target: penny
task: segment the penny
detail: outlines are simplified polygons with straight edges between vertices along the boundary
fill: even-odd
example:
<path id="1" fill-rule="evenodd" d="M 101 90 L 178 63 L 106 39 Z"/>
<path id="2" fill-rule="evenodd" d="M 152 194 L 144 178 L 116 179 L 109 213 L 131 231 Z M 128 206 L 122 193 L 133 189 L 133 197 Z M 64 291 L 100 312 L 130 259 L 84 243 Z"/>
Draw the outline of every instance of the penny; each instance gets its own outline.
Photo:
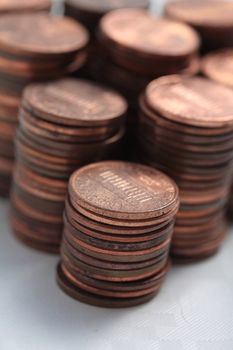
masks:
<path id="1" fill-rule="evenodd" d="M 21 0 L 20 2 L 17 0 L 1 0 L 0 7 L 0 12 L 1 14 L 11 12 L 16 12 L 23 11 L 21 12 L 32 11 L 37 11 L 48 10 L 51 6 L 51 1 L 49 0 Z"/>
<path id="2" fill-rule="evenodd" d="M 209 0 L 199 1 L 192 0 L 190 1 L 176 1 L 168 3 L 165 8 L 165 13 L 167 17 L 184 22 L 191 25 L 198 31 L 202 38 L 203 50 L 207 51 L 212 50 L 215 48 L 227 47 L 228 46 L 232 47 L 233 37 L 232 38 L 233 20 L 233 6 L 232 2 L 223 0 L 219 1 L 218 0 L 214 1 Z"/>
<path id="3" fill-rule="evenodd" d="M 141 10 L 124 9 L 122 10 L 115 11 L 105 16 L 101 21 L 100 27 L 102 32 L 114 43 L 120 43 L 121 47 L 123 47 L 134 52 L 142 51 L 146 54 L 152 57 L 161 56 L 170 56 L 174 57 L 189 56 L 198 49 L 199 43 L 199 39 L 195 32 L 185 25 L 167 20 L 154 17 L 145 11 Z"/>
<path id="4" fill-rule="evenodd" d="M 126 299 L 122 299 L 108 298 L 94 295 L 90 293 L 84 291 L 76 286 L 73 285 L 61 270 L 60 266 L 58 266 L 57 275 L 57 281 L 59 286 L 69 295 L 73 298 L 85 303 L 90 304 L 94 306 L 114 308 L 129 307 L 139 305 L 146 302 L 150 300 L 154 297 L 155 293 L 150 294 L 142 297 Z"/>
<path id="5" fill-rule="evenodd" d="M 87 45 L 89 39 L 87 31 L 79 24 L 67 18 L 55 17 L 49 16 L 45 14 L 32 14 L 29 16 L 26 14 L 13 14 L 9 15 L 3 16 L 0 19 L 0 50 L 17 55 L 25 55 L 33 57 L 42 55 L 43 56 L 50 56 L 63 55 L 69 53 L 76 53 Z"/>
<path id="6" fill-rule="evenodd" d="M 233 107 L 233 91 L 216 83 L 211 82 L 206 79 L 198 77 L 192 78 L 184 78 L 176 76 L 177 77 L 164 77 L 154 81 L 146 88 L 146 97 L 149 105 L 159 113 L 166 116 L 170 120 L 194 126 L 213 128 L 231 126 L 233 125 L 233 119 L 231 115 L 231 111 Z"/>
<path id="7" fill-rule="evenodd" d="M 63 80 L 47 84 L 30 86 L 24 93 L 24 99 L 28 106 L 33 109 L 33 111 L 43 119 L 57 123 L 76 126 L 95 126 L 106 125 L 121 120 L 125 113 L 126 113 L 127 107 L 125 100 L 112 90 L 100 86 L 83 80 L 63 79 Z"/>
<path id="8" fill-rule="evenodd" d="M 217 1 L 217 0 L 213 2 L 209 0 L 201 1 L 192 0 L 188 2 L 184 1 L 174 1 L 166 5 L 166 14 L 172 17 L 189 23 L 195 26 L 202 26 L 204 27 L 209 26 L 215 28 L 219 26 L 224 27 L 232 27 L 233 23 L 233 3 L 226 1 Z"/>
<path id="9" fill-rule="evenodd" d="M 143 166 L 128 163 L 118 162 L 107 162 L 90 165 L 73 174 L 70 181 L 69 188 L 72 197 L 86 208 L 92 210 L 97 213 L 110 217 L 131 219 L 135 218 L 140 219 L 147 219 L 165 214 L 176 204 L 178 197 L 178 189 L 171 179 L 159 172 Z M 101 187 L 101 197 L 98 197 L 98 193 Z"/>
<path id="10" fill-rule="evenodd" d="M 233 49 L 225 49 L 223 50 L 217 51 L 210 54 L 203 58 L 202 63 L 202 71 L 204 75 L 213 80 L 220 83 L 225 85 L 231 88 L 233 88 Z"/>

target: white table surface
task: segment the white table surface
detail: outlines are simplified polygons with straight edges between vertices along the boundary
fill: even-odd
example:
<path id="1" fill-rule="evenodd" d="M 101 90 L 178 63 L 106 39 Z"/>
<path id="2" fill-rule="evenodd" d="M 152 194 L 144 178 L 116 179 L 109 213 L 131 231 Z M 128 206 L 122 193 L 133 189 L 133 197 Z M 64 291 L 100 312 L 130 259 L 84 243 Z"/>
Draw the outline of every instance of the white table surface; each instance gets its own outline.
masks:
<path id="1" fill-rule="evenodd" d="M 11 233 L 7 222 L 8 210 L 7 202 L 0 201 L 0 350 L 145 350 L 233 350 L 233 231 L 229 236 L 220 253 L 214 257 L 201 263 L 185 266 L 176 266 L 172 268 L 160 293 L 153 301 L 143 306 L 126 309 L 115 310 L 98 308 L 82 304 L 65 295 L 57 286 L 55 280 L 55 268 L 58 261 L 58 257 L 39 253 L 24 246 L 15 239 Z"/>

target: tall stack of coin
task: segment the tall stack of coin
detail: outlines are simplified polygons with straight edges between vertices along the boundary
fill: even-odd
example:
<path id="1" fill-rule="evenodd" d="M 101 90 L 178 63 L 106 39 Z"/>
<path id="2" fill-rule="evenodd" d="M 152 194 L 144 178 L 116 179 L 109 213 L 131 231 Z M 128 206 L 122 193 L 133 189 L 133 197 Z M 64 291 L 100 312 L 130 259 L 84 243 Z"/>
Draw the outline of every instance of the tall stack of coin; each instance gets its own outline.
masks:
<path id="1" fill-rule="evenodd" d="M 198 77 L 190 78 L 178 76 L 168 76 L 153 81 L 147 88 L 140 102 L 141 110 L 139 135 L 140 133 L 141 159 L 148 164 L 164 171 L 176 181 L 180 189 L 181 205 L 177 218 L 172 248 L 172 253 L 179 257 L 190 259 L 206 257 L 216 252 L 220 246 L 226 234 L 225 209 L 232 176 L 233 142 L 233 91 L 219 84 L 206 79 Z"/>
<path id="2" fill-rule="evenodd" d="M 226 0 L 188 0 L 190 1 L 183 0 L 179 0 L 177 1 L 169 1 L 165 8 L 165 14 L 172 19 L 179 20 L 189 24 L 199 32 L 202 38 L 203 48 L 204 51 L 220 48 L 229 47 L 233 47 L 233 2 Z"/>
<path id="3" fill-rule="evenodd" d="M 96 28 L 101 18 L 107 13 L 114 10 L 122 8 L 148 8 L 149 6 L 150 0 L 117 0 L 119 1 L 113 0 L 65 0 L 65 14 L 77 20 L 83 24 L 83 25 L 89 29 L 90 33 L 94 36 Z"/>
<path id="4" fill-rule="evenodd" d="M 62 217 L 69 176 L 76 169 L 88 163 L 112 157 L 116 152 L 124 132 L 124 118 L 127 107 L 125 100 L 119 95 L 113 91 L 83 80 L 63 79 L 53 82 L 32 84 L 25 89 L 22 102 L 16 141 L 16 163 L 11 196 L 12 210 L 11 220 L 14 231 L 24 242 L 36 248 L 49 251 L 57 251 L 59 247 L 63 225 Z"/>
<path id="5" fill-rule="evenodd" d="M 91 72 L 93 77 L 99 81 L 106 83 L 115 88 L 126 97 L 131 108 L 129 115 L 129 125 L 128 129 L 130 133 L 128 137 L 134 139 L 134 128 L 137 122 L 137 118 L 138 96 L 144 89 L 149 82 L 156 77 L 169 74 L 178 73 L 195 74 L 199 67 L 197 58 L 199 46 L 199 37 L 193 29 L 184 24 L 161 18 L 157 18 L 144 10 L 136 9 L 121 9 L 109 13 L 101 19 L 98 34 L 99 41 L 105 53 L 105 57 L 98 61 L 93 62 Z"/>
<path id="6" fill-rule="evenodd" d="M 0 155 L 0 178 L 4 177 L 4 181 L 5 185 L 1 185 L 1 193 L 8 195 L 12 164 L 14 159 L 13 146 L 14 131 L 17 125 L 17 115 L 22 91 L 25 86 L 32 81 L 45 80 L 61 76 L 70 70 L 78 68 L 83 62 L 85 58 L 85 48 L 88 42 L 88 33 L 81 25 L 70 19 L 65 18 L 51 17 L 45 13 L 34 14 L 15 14 L 0 16 L 0 144 L 2 145 Z"/>
<path id="7" fill-rule="evenodd" d="M 223 50 L 216 51 L 205 56 L 202 61 L 202 73 L 210 79 L 218 82 L 227 86 L 233 90 L 233 49 L 221 49 Z M 231 193 L 229 201 L 229 210 L 230 218 L 233 219 L 233 184 L 232 186 Z"/>
<path id="8" fill-rule="evenodd" d="M 51 0 L 2 0 L 0 2 L 0 14 L 6 14 L 16 12 L 24 12 L 22 13 L 28 12 L 49 11 L 51 7 Z"/>
<path id="9" fill-rule="evenodd" d="M 98 306 L 113 307 L 126 307 L 143 303 L 151 299 L 161 287 L 169 266 L 168 254 L 174 225 L 174 220 L 179 204 L 178 188 L 172 180 L 161 172 L 148 167 L 132 163 L 116 162 L 110 161 L 93 164 L 82 168 L 73 174 L 69 182 L 69 188 L 64 219 L 65 223 L 61 255 L 61 262 L 58 268 L 57 282 L 67 294 L 83 302 Z"/>

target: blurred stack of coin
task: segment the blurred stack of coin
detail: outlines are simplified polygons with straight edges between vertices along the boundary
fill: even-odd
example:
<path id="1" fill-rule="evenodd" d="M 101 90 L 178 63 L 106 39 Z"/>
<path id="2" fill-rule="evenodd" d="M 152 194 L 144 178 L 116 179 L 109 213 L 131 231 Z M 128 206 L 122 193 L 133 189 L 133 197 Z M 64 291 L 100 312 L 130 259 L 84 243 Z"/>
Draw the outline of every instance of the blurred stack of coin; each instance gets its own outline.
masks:
<path id="1" fill-rule="evenodd" d="M 197 77 L 191 78 L 176 76 L 168 76 L 155 80 L 150 83 L 140 101 L 141 110 L 139 135 L 141 152 L 141 159 L 148 164 L 164 171 L 174 179 L 180 188 L 181 206 L 177 219 L 172 248 L 172 253 L 179 257 L 190 259 L 204 257 L 215 253 L 224 239 L 226 231 L 225 208 L 231 183 L 233 151 L 233 91 L 219 84 L 206 79 Z"/>
<path id="2" fill-rule="evenodd" d="M 114 10 L 122 8 L 143 8 L 145 9 L 149 7 L 150 0 L 117 0 L 119 1 L 113 0 L 65 0 L 65 14 L 75 19 L 81 23 L 90 30 L 89 31 L 94 37 L 96 28 L 101 18 L 107 13 Z"/>
<path id="3" fill-rule="evenodd" d="M 233 2 L 226 0 L 179 0 L 177 1 L 172 1 L 168 2 L 165 8 L 165 13 L 167 17 L 187 23 L 197 30 L 201 36 L 204 51 L 208 51 L 214 49 L 233 46 Z"/>
<path id="4" fill-rule="evenodd" d="M 161 172 L 145 166 L 131 163 L 109 161 L 93 164 L 82 168 L 73 174 L 69 182 L 69 187 L 64 218 L 65 222 L 61 253 L 61 262 L 58 268 L 58 283 L 67 294 L 81 301 L 98 306 L 113 307 L 131 306 L 143 303 L 151 299 L 159 291 L 169 267 L 169 249 L 174 226 L 174 220 L 179 204 L 178 188 L 172 180 Z"/>
<path id="5" fill-rule="evenodd" d="M 104 53 L 104 58 L 94 61 L 91 70 L 92 77 L 115 88 L 127 98 L 130 108 L 128 129 L 129 133 L 128 138 L 134 139 L 134 130 L 137 123 L 137 118 L 138 96 L 152 79 L 159 76 L 176 73 L 193 74 L 197 73 L 199 66 L 198 61 L 199 37 L 193 29 L 184 24 L 161 18 L 157 18 L 144 10 L 136 9 L 123 9 L 112 11 L 101 19 L 97 35 Z"/>
<path id="6" fill-rule="evenodd" d="M 16 12 L 21 12 L 25 13 L 28 12 L 49 11 L 51 7 L 51 0 L 2 0 L 0 2 L 0 14 L 6 14 Z"/>
<path id="7" fill-rule="evenodd" d="M 16 141 L 16 162 L 11 197 L 12 209 L 11 222 L 15 233 L 26 243 L 36 248 L 51 251 L 57 251 L 59 247 L 63 225 L 62 215 L 69 177 L 74 170 L 86 164 L 113 156 L 118 147 L 124 132 L 124 117 L 127 107 L 125 100 L 119 95 L 113 91 L 83 80 L 63 79 L 53 82 L 32 84 L 25 89 L 20 112 Z"/>
<path id="8" fill-rule="evenodd" d="M 211 53 L 205 56 L 202 61 L 202 73 L 210 79 L 218 82 L 227 86 L 233 90 L 233 49 L 223 49 L 218 51 Z M 233 219 L 233 186 L 232 184 L 231 194 L 230 196 L 228 210 L 230 218 Z"/>
<path id="9" fill-rule="evenodd" d="M 64 18 L 52 17 L 43 13 L 33 13 L 31 14 L 15 14 L 0 16 L 0 142 L 1 146 L 0 159 L 0 177 L 6 178 L 5 185 L 1 185 L 1 193 L 7 195 L 9 190 L 11 166 L 5 171 L 5 163 L 12 164 L 14 159 L 13 144 L 14 134 L 17 123 L 17 117 L 21 94 L 25 86 L 32 81 L 43 80 L 61 76 L 71 69 L 74 69 L 82 65 L 85 55 L 84 51 L 88 41 L 88 33 L 81 25 L 70 19 Z"/>

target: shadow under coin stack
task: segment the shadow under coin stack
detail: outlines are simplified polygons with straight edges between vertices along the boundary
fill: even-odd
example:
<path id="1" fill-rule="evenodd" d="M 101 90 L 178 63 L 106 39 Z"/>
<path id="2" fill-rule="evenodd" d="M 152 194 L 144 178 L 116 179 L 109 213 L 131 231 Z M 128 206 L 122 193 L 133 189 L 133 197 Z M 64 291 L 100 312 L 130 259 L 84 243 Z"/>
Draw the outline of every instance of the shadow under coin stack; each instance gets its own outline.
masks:
<path id="1" fill-rule="evenodd" d="M 226 0 L 188 0 L 190 1 L 182 0 L 177 1 L 172 1 L 168 2 L 165 8 L 165 13 L 167 17 L 184 22 L 190 25 L 198 31 L 202 39 L 202 47 L 204 51 L 233 46 L 233 2 Z"/>
<path id="2" fill-rule="evenodd" d="M 83 302 L 98 306 L 111 307 L 127 307 L 143 303 L 151 299 L 159 290 L 168 271 L 169 265 L 169 251 L 173 230 L 175 216 L 178 210 L 179 202 L 178 188 L 172 180 L 162 173 L 146 166 L 128 163 L 108 161 L 94 164 L 84 167 L 73 174 L 70 181 L 65 213 L 65 223 L 61 255 L 61 262 L 58 268 L 57 280 L 61 288 L 69 295 Z"/>
<path id="3" fill-rule="evenodd" d="M 51 17 L 46 14 L 41 14 L 31 13 L 29 17 L 28 14 L 16 14 L 0 16 L 0 142 L 1 146 L 0 157 L 0 178 L 4 176 L 4 180 L 1 184 L 1 191 L 3 195 L 7 195 L 9 190 L 11 174 L 14 158 L 13 146 L 15 129 L 18 123 L 17 119 L 18 109 L 23 88 L 30 82 L 40 80 L 47 80 L 53 78 L 60 77 L 70 70 L 78 68 L 84 62 L 84 50 L 88 42 L 88 34 L 83 27 L 70 19 L 55 17 Z"/>
<path id="4" fill-rule="evenodd" d="M 51 7 L 51 1 L 49 0 L 1 0 L 0 3 L 0 15 L 10 13 L 17 12 L 24 12 L 22 13 L 30 12 L 49 11 Z"/>
<path id="5" fill-rule="evenodd" d="M 223 49 L 218 51 L 211 53 L 205 56 L 202 61 L 202 71 L 204 75 L 210 79 L 220 83 L 227 86 L 233 90 L 233 49 Z M 233 220 L 233 186 L 232 184 L 231 194 L 229 200 L 229 217 Z"/>
<path id="6" fill-rule="evenodd" d="M 63 226 L 62 218 L 69 177 L 74 170 L 88 163 L 112 157 L 118 150 L 120 141 L 124 133 L 124 118 L 127 107 L 125 100 L 113 91 L 83 80 L 63 79 L 54 82 L 29 85 L 25 90 L 23 97 L 16 140 L 16 161 L 11 198 L 12 209 L 11 214 L 11 221 L 13 229 L 17 236 L 27 244 L 39 249 L 53 252 L 57 252 L 59 248 Z"/>
<path id="7" fill-rule="evenodd" d="M 98 61 L 98 59 L 94 62 L 91 71 L 92 75 L 97 81 L 101 81 L 115 88 L 127 98 L 130 107 L 128 132 L 129 130 L 128 141 L 131 137 L 134 141 L 134 134 L 137 121 L 138 96 L 152 79 L 159 76 L 176 73 L 182 73 L 190 75 L 197 73 L 199 66 L 197 57 L 199 48 L 199 38 L 193 29 L 181 23 L 161 18 L 157 18 L 143 10 L 131 9 L 113 11 L 102 18 L 100 22 L 99 30 L 97 35 L 104 52 L 104 57 Z"/>
<path id="8" fill-rule="evenodd" d="M 181 205 L 176 222 L 172 247 L 172 253 L 177 257 L 184 258 L 188 260 L 203 258 L 213 254 L 217 251 L 225 237 L 227 229 L 225 218 L 225 209 L 231 182 L 233 153 L 233 91 L 221 85 L 200 77 L 188 78 L 176 76 L 171 76 L 154 80 L 147 88 L 140 102 L 141 109 L 139 134 L 141 151 L 141 159 L 148 164 L 164 171 L 174 179 L 180 188 Z"/>

